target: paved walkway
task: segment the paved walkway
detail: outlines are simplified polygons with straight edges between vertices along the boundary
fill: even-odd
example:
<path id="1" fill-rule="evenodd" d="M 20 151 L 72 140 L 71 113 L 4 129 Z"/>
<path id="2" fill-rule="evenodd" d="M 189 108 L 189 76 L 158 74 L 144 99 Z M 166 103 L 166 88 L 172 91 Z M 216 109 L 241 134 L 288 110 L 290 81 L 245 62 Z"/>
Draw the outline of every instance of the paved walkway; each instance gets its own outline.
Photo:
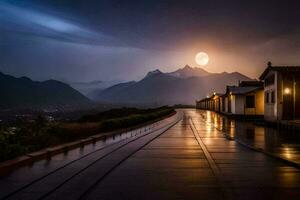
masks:
<path id="1" fill-rule="evenodd" d="M 300 170 L 257 152 L 252 151 L 232 141 L 227 140 L 215 127 L 213 121 L 209 121 L 205 112 L 189 109 L 183 111 L 185 114 L 182 120 L 170 128 L 163 129 L 133 140 L 118 144 L 118 148 L 115 147 L 105 151 L 111 151 L 108 156 L 98 159 L 106 153 L 101 151 L 81 162 L 72 164 L 65 170 L 56 172 L 49 178 L 43 180 L 10 198 L 13 199 L 121 199 L 198 199 L 300 199 Z M 83 169 L 87 163 L 94 163 L 81 173 L 75 173 L 79 169 Z M 66 177 L 72 177 L 69 181 Z"/>
<path id="2" fill-rule="evenodd" d="M 96 187 L 88 196 L 89 199 L 184 199 L 290 199 L 300 199 L 300 171 L 294 168 L 268 157 L 263 154 L 249 150 L 233 141 L 230 141 L 224 138 L 223 134 L 215 129 L 213 122 L 208 122 L 204 120 L 205 114 L 201 111 L 185 110 L 185 119 L 153 141 L 127 160 Z"/>

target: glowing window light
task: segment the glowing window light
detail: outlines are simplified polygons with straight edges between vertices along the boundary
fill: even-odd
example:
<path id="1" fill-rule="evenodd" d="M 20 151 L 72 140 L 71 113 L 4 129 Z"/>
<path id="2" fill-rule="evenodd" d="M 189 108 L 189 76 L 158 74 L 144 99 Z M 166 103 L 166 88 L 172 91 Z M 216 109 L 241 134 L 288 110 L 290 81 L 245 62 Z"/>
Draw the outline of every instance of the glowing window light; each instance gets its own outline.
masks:
<path id="1" fill-rule="evenodd" d="M 285 88 L 284 90 L 284 94 L 288 95 L 291 94 L 291 89 L 289 88 Z"/>

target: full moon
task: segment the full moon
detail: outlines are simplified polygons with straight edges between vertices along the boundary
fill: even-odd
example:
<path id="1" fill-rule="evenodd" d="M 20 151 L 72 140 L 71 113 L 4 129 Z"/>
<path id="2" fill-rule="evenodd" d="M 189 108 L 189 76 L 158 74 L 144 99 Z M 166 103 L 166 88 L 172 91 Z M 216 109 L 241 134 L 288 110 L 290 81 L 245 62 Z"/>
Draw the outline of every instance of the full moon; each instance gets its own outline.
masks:
<path id="1" fill-rule="evenodd" d="M 203 66 L 207 65 L 207 64 L 209 61 L 209 57 L 207 53 L 203 52 L 199 52 L 199 54 L 198 52 L 195 58 L 196 63 L 199 65 Z"/>

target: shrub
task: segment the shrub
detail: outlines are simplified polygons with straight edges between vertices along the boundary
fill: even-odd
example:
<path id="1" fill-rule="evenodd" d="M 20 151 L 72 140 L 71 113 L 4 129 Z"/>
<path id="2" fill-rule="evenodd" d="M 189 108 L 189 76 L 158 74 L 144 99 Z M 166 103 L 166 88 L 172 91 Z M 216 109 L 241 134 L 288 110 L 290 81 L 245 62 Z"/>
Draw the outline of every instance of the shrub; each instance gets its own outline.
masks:
<path id="1" fill-rule="evenodd" d="M 109 119 L 102 122 L 100 126 L 100 130 L 105 131 L 111 131 L 116 129 L 127 128 L 125 127 L 135 126 L 139 124 L 145 123 L 152 120 L 165 116 L 175 111 L 172 109 L 167 109 L 165 110 L 164 110 L 148 114 L 143 114 L 145 115 L 140 114 L 136 115 L 131 115 L 127 117 L 120 118 L 114 119 Z"/>

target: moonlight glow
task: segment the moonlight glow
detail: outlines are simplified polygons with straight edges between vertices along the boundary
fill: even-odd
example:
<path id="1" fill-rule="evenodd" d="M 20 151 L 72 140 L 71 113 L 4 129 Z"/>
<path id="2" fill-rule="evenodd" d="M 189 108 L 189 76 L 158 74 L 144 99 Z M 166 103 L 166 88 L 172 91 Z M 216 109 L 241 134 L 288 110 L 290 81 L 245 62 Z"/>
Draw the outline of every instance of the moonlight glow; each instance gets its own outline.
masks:
<path id="1" fill-rule="evenodd" d="M 209 63 L 209 58 L 208 54 L 207 54 L 204 52 L 200 52 L 196 55 L 195 60 L 198 65 L 204 66 L 207 65 L 208 61 Z"/>

